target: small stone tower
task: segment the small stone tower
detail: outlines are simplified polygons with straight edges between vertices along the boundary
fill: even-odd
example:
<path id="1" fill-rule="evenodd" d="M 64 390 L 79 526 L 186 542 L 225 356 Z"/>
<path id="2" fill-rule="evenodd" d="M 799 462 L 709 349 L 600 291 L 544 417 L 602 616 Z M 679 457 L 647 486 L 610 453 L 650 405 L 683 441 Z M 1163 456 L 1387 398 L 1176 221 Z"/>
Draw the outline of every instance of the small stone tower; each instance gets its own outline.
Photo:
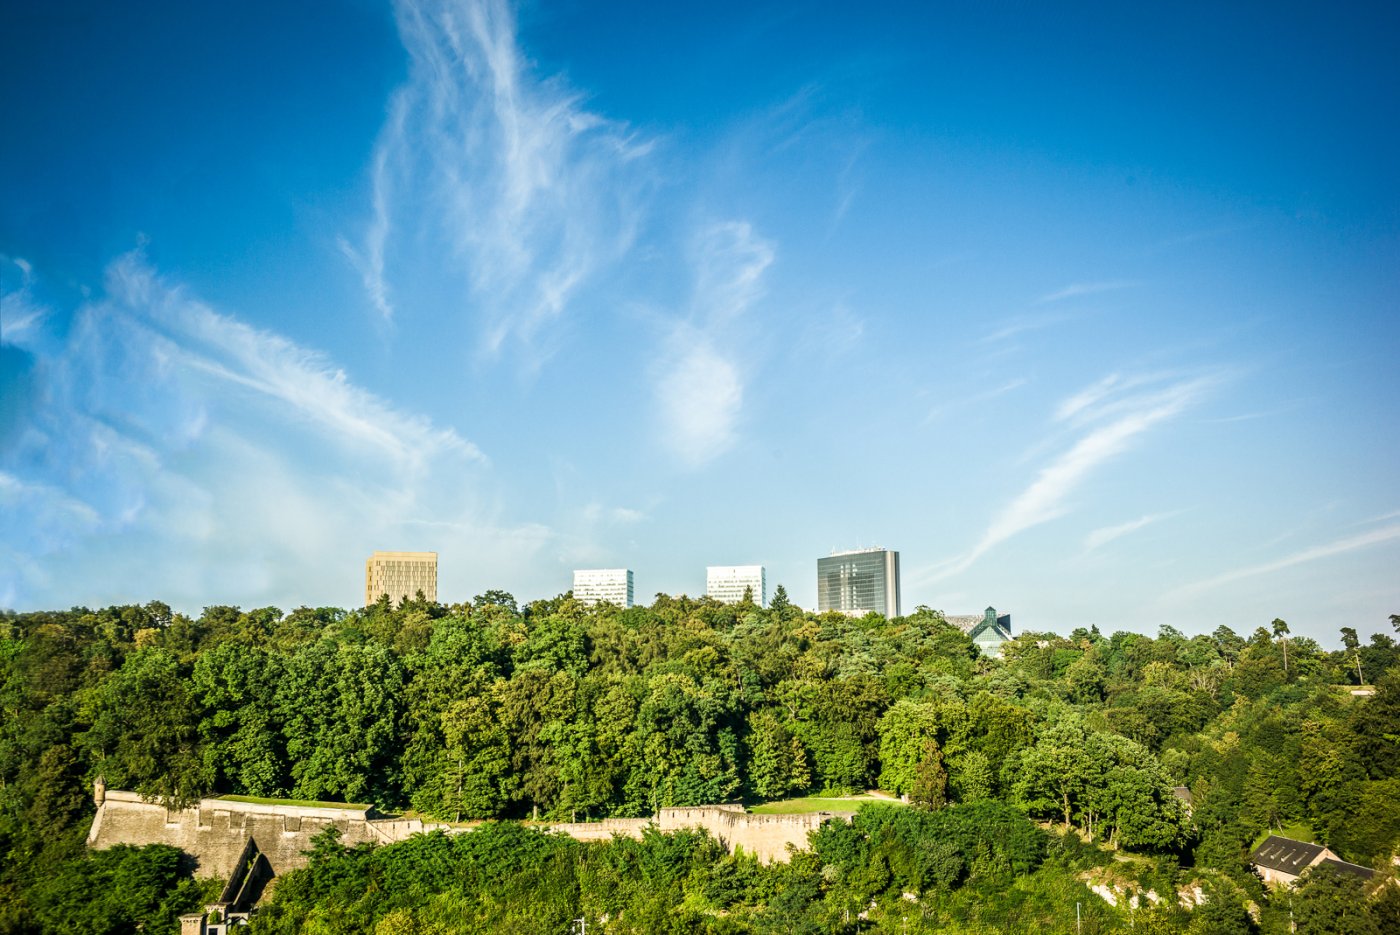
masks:
<path id="1" fill-rule="evenodd" d="M 100 775 L 94 781 L 93 790 L 94 788 L 93 796 L 95 804 L 99 808 L 105 803 L 106 787 L 105 777 Z"/>

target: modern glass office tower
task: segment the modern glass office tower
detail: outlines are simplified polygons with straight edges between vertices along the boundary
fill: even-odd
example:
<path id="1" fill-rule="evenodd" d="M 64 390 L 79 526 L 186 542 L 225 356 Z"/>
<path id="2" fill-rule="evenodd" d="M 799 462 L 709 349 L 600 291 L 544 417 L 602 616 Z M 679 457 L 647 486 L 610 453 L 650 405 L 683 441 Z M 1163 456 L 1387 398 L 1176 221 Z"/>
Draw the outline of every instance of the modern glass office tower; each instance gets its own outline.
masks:
<path id="1" fill-rule="evenodd" d="M 891 617 L 900 616 L 899 552 L 880 548 L 832 553 L 829 557 L 819 558 L 817 564 L 818 612 L 837 610 L 852 616 L 861 616 L 872 611 Z"/>
<path id="2" fill-rule="evenodd" d="M 624 608 L 632 608 L 634 595 L 633 572 L 629 569 L 593 569 L 591 570 L 575 570 L 573 574 L 573 596 L 585 605 L 590 607 L 601 601 L 606 601 Z"/>
<path id="3" fill-rule="evenodd" d="M 383 595 L 387 594 L 396 606 L 406 598 L 412 599 L 420 590 L 427 601 L 433 602 L 437 601 L 437 552 L 407 552 L 375 551 L 366 562 L 365 606 L 371 606 Z"/>
<path id="4" fill-rule="evenodd" d="M 760 607 L 766 606 L 766 574 L 765 567 L 761 565 L 747 566 L 707 566 L 706 595 L 725 603 L 736 603 L 742 600 L 746 590 L 751 590 L 753 601 Z"/>

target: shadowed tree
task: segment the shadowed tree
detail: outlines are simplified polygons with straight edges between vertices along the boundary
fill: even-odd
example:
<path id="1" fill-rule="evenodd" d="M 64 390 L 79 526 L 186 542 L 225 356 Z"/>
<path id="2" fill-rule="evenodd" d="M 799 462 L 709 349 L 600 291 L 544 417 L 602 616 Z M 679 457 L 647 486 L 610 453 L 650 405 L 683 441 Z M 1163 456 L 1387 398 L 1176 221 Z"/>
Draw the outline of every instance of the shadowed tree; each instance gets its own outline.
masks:
<path id="1" fill-rule="evenodd" d="M 910 794 L 910 802 L 917 807 L 932 811 L 940 810 L 948 805 L 948 773 L 944 764 L 942 751 L 936 739 L 930 736 L 925 740 Z"/>
<path id="2" fill-rule="evenodd" d="M 1340 874 L 1323 866 L 1307 871 L 1292 901 L 1294 916 L 1299 932 L 1309 935 L 1383 935 L 1370 913 L 1363 880 L 1349 874 Z"/>
<path id="3" fill-rule="evenodd" d="M 1356 629 L 1349 627 L 1341 628 L 1342 639 L 1345 649 L 1353 654 L 1358 678 L 1358 685 L 1365 685 L 1359 651 L 1359 639 Z"/>
<path id="4" fill-rule="evenodd" d="M 1290 631 L 1286 622 L 1281 619 L 1275 618 L 1272 623 L 1272 632 L 1275 638 L 1280 639 L 1283 647 L 1283 661 L 1285 678 L 1287 678 L 1289 669 L 1288 650 L 1288 635 Z"/>

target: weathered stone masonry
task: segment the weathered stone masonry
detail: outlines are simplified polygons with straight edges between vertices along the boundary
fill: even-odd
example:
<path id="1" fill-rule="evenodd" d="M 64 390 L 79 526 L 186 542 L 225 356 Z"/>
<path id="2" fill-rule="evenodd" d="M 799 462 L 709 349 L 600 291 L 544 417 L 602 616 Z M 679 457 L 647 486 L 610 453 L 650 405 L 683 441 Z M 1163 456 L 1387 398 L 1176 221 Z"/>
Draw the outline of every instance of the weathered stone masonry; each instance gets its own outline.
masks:
<path id="1" fill-rule="evenodd" d="M 808 847 L 808 834 L 830 819 L 848 820 L 853 813 L 817 813 L 782 815 L 751 814 L 736 805 L 662 808 L 654 819 L 612 819 L 600 822 L 551 825 L 551 830 L 569 835 L 579 840 L 606 840 L 615 834 L 638 838 L 649 824 L 664 833 L 693 828 L 702 828 L 731 851 L 739 850 L 756 856 L 763 862 L 788 861 L 789 845 L 801 851 Z"/>
<path id="2" fill-rule="evenodd" d="M 168 844 L 179 848 L 198 860 L 197 875 L 227 879 L 237 865 L 249 838 L 254 840 L 276 875 L 305 865 L 312 838 L 330 826 L 339 829 L 341 843 L 351 846 L 365 842 L 386 844 L 404 840 L 414 834 L 440 829 L 452 834 L 470 830 L 462 827 L 416 820 L 373 818 L 368 809 L 246 803 L 220 799 L 203 799 L 188 809 L 173 810 L 131 792 L 97 789 L 97 810 L 88 838 L 88 845 L 99 850 L 118 844 Z M 850 813 L 822 813 L 791 815 L 761 815 L 747 813 L 735 805 L 661 809 L 655 819 L 612 819 L 598 822 L 555 824 L 546 828 L 584 841 L 608 839 L 617 834 L 638 839 L 649 824 L 664 832 L 701 827 L 732 851 L 740 849 L 766 862 L 788 860 L 788 847 L 807 848 L 807 835 L 831 817 L 849 821 Z"/>
<path id="3" fill-rule="evenodd" d="M 199 876 L 229 878 L 249 837 L 253 837 L 276 875 L 305 864 L 302 852 L 310 849 L 312 837 L 329 827 L 339 828 L 343 844 L 353 845 L 367 841 L 386 842 L 390 838 L 375 829 L 366 809 L 257 804 L 207 798 L 190 808 L 175 811 L 158 803 L 145 801 L 135 793 L 111 790 L 100 800 L 87 841 L 90 847 L 102 849 L 123 843 L 140 845 L 158 843 L 173 845 L 197 858 Z M 403 822 L 384 822 L 393 825 L 422 824 Z"/>

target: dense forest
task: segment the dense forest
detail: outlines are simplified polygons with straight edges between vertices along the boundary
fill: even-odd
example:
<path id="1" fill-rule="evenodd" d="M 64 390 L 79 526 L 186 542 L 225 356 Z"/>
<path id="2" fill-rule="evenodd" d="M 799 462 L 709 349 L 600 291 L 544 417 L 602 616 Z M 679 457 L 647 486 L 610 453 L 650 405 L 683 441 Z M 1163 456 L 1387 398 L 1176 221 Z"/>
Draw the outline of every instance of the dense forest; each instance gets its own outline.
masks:
<path id="1" fill-rule="evenodd" d="M 512 595 L 491 591 L 459 606 L 417 601 L 354 610 L 209 607 L 192 619 L 161 604 L 0 615 L 0 932 L 175 932 L 175 916 L 210 898 L 177 851 L 160 845 L 85 854 L 93 778 L 176 804 L 220 793 L 366 803 L 450 821 L 490 820 L 469 835 L 430 834 L 390 847 L 349 849 L 320 838 L 309 866 L 279 880 L 252 929 L 270 932 L 565 932 L 581 918 L 593 932 L 933 932 L 1074 931 L 1077 904 L 1082 931 L 1375 933 L 1400 932 L 1400 887 L 1317 872 L 1299 890 L 1271 898 L 1246 863 L 1251 846 L 1271 830 L 1311 838 L 1388 875 L 1400 840 L 1400 648 L 1390 636 L 1341 628 L 1342 649 L 1329 652 L 1277 619 L 1242 636 L 1227 628 L 1189 637 L 1167 626 L 1154 637 L 1127 633 L 1022 634 L 994 661 L 928 607 L 892 620 L 803 612 L 778 592 L 769 608 L 659 595 L 652 607 L 587 609 L 568 595 L 518 606 Z M 586 845 L 509 819 L 571 820 L 650 815 L 660 806 L 767 800 L 879 788 L 912 804 L 867 807 L 852 823 L 828 823 L 789 864 L 763 866 L 694 832 Z M 1120 896 L 1112 906 L 1089 887 Z M 1172 791 L 1187 786 L 1192 808 Z"/>

